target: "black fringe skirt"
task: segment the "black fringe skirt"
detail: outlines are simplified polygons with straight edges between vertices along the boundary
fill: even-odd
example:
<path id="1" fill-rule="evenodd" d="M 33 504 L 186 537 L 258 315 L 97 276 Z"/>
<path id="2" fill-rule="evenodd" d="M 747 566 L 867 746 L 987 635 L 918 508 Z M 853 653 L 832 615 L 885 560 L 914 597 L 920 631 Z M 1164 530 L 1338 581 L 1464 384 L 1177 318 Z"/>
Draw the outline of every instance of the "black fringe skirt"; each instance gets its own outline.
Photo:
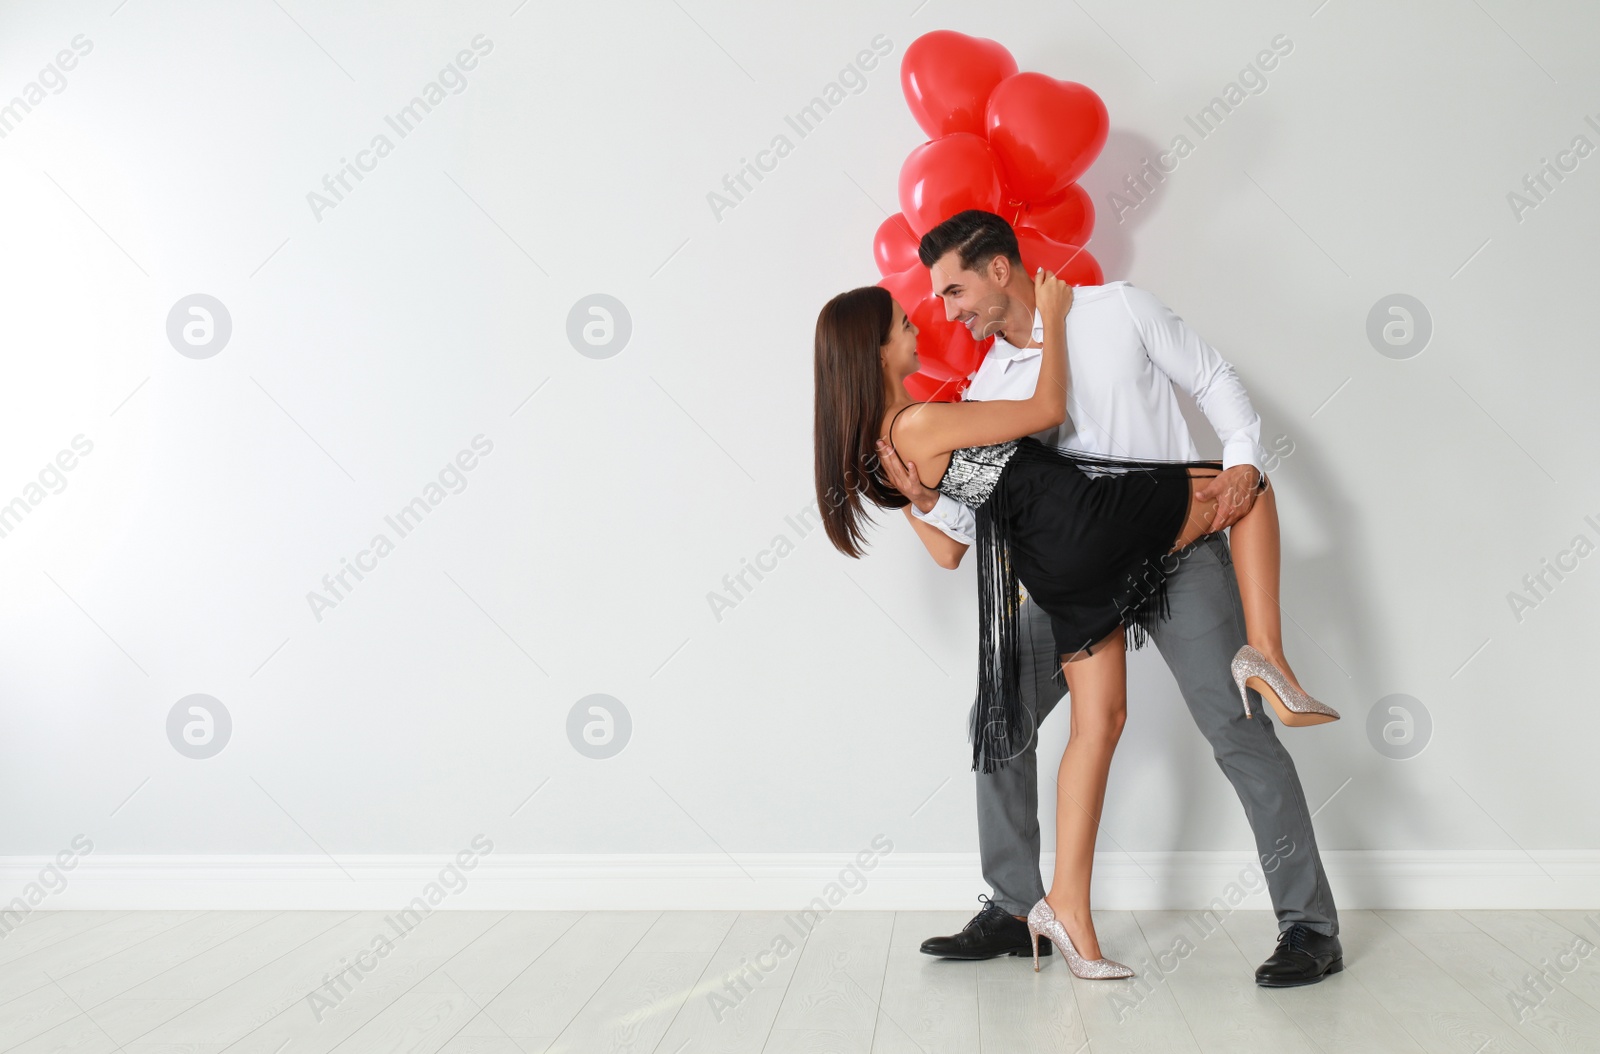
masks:
<path id="1" fill-rule="evenodd" d="M 1131 648 L 1143 647 L 1153 626 L 1167 614 L 1166 583 L 1178 560 L 1169 551 L 1181 531 L 1190 503 L 1190 467 L 1221 469 L 1221 462 L 1132 460 L 1062 451 L 1030 439 L 1021 441 L 987 501 L 976 510 L 980 637 L 977 701 L 970 726 L 974 771 L 994 772 L 1027 748 L 1036 728 L 1024 711 L 1021 694 L 1019 582 L 1051 619 L 1057 653 L 1062 659 L 1081 654 L 1122 624 Z M 1059 686 L 1066 682 L 1058 664 L 1055 673 Z"/>

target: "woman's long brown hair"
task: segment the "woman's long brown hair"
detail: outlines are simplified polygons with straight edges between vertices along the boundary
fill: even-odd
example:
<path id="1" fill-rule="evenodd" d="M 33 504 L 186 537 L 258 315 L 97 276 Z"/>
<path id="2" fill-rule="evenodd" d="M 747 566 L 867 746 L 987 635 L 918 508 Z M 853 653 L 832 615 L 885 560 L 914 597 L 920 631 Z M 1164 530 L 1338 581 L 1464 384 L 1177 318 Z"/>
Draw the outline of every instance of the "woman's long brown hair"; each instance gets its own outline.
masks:
<path id="1" fill-rule="evenodd" d="M 823 306 L 816 325 L 814 361 L 814 471 L 819 511 L 829 540 L 844 554 L 858 558 L 864 554 L 864 529 L 867 516 L 862 497 L 882 508 L 902 508 L 908 501 L 880 476 L 875 442 L 881 431 L 885 404 L 879 350 L 888 339 L 893 319 L 893 296 L 881 286 L 866 286 L 840 294 Z"/>

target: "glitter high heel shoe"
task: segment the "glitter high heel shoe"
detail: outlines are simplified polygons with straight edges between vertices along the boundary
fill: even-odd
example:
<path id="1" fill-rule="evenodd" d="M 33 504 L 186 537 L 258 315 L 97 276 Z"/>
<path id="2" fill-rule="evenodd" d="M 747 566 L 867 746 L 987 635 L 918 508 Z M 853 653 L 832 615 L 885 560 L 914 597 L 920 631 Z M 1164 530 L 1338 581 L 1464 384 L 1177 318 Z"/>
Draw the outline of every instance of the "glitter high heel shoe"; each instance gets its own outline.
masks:
<path id="1" fill-rule="evenodd" d="M 1034 955 L 1034 970 L 1039 971 L 1039 938 L 1043 936 L 1052 941 L 1062 953 L 1074 975 L 1082 979 L 1119 979 L 1135 976 L 1134 970 L 1122 964 L 1105 958 L 1086 960 L 1077 953 L 1064 927 L 1056 917 L 1045 899 L 1040 899 L 1027 915 L 1027 924 Z"/>
<path id="2" fill-rule="evenodd" d="M 1232 660 L 1231 670 L 1240 692 L 1247 718 L 1252 716 L 1246 688 L 1253 688 L 1272 705 L 1281 723 L 1291 727 L 1308 726 L 1337 720 L 1341 717 L 1337 711 L 1294 687 L 1274 664 L 1253 647 L 1244 644 Z"/>

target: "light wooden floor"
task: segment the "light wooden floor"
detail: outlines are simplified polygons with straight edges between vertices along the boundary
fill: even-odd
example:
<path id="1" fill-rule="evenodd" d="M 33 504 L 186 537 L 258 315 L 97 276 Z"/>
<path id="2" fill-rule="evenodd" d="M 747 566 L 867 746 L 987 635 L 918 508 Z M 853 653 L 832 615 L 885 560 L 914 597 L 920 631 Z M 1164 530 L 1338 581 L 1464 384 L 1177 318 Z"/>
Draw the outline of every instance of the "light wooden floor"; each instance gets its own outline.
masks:
<path id="1" fill-rule="evenodd" d="M 968 913 L 839 911 L 802 939 L 781 913 L 685 912 L 612 914 L 436 911 L 394 942 L 319 1020 L 307 996 L 390 928 L 378 912 L 35 912 L 0 942 L 0 1050 L 16 1052 L 242 1054 L 415 1051 L 457 1054 L 794 1052 L 1190 1052 L 1522 1054 L 1600 1050 L 1600 913 L 1505 911 L 1350 911 L 1341 914 L 1346 971 L 1312 987 L 1270 991 L 1253 985 L 1253 969 L 1271 951 L 1276 927 L 1269 912 L 1238 911 L 1207 936 L 1185 912 L 1099 912 L 1096 920 L 1104 952 L 1140 970 L 1133 981 L 1076 981 L 1055 955 L 1036 976 L 1027 958 L 968 963 L 934 960 L 916 951 L 922 938 L 959 929 Z M 748 988 L 728 997 L 721 985 L 745 963 Z M 1540 967 L 1547 972 L 1542 995 L 1527 979 Z"/>

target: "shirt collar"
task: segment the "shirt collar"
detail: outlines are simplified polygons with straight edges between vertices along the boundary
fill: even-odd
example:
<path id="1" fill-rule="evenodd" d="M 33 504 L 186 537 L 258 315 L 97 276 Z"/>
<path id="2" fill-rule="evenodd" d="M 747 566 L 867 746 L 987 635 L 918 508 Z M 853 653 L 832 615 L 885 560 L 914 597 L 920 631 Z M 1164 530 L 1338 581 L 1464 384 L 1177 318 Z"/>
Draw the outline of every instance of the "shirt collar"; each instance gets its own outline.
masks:
<path id="1" fill-rule="evenodd" d="M 988 356 L 1003 360 L 1018 360 L 1042 354 L 1042 348 L 1019 348 L 997 335 Z M 1042 342 L 1044 331 L 1041 312 L 1036 308 L 1031 333 L 1032 340 Z"/>

